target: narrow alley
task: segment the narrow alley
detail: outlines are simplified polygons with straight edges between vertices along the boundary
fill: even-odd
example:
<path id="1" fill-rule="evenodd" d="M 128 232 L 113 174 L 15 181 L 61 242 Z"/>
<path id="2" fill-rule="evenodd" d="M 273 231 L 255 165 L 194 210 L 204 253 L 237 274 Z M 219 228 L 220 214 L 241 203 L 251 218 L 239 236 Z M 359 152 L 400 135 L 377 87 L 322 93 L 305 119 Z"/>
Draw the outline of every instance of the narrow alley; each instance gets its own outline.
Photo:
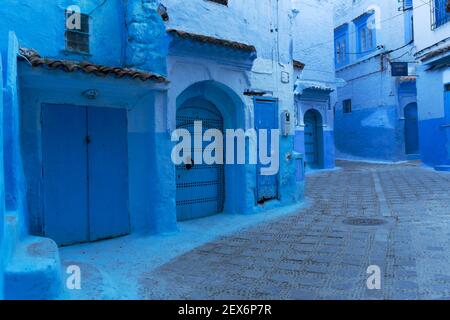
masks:
<path id="1" fill-rule="evenodd" d="M 139 256 L 120 263 L 112 261 L 114 278 L 128 279 L 116 288 L 117 292 L 131 292 L 130 287 L 136 286 L 136 297 L 143 299 L 369 299 L 448 299 L 450 295 L 450 230 L 450 175 L 421 167 L 418 162 L 384 165 L 340 161 L 337 170 L 310 173 L 307 177 L 307 196 L 312 202 L 309 206 L 295 213 L 251 226 L 209 242 L 156 267 L 152 263 L 153 256 L 142 257 L 143 252 L 133 252 L 133 256 Z M 93 265 L 87 269 L 104 271 L 108 269 L 97 265 L 102 259 L 98 254 L 101 243 L 60 249 L 64 265 L 68 265 L 72 257 L 81 257 Z M 367 268 L 372 265 L 380 266 L 382 274 L 381 290 L 368 290 L 366 283 L 368 277 Z M 92 296 L 99 296 L 101 277 L 99 272 L 88 281 Z M 210 217 L 192 222 L 204 225 Z M 176 251 L 176 247 L 166 247 L 166 254 Z M 121 256 L 102 251 L 104 257 Z M 135 261 L 140 261 L 141 266 L 135 267 Z M 141 270 L 131 274 L 129 270 Z"/>

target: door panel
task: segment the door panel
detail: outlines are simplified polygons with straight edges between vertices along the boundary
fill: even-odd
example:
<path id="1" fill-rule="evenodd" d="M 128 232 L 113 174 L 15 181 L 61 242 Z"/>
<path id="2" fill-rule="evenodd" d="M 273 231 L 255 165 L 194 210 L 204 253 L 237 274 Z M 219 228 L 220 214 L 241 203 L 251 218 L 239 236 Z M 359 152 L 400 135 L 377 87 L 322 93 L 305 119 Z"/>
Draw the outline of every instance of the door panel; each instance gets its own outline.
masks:
<path id="1" fill-rule="evenodd" d="M 267 133 L 268 141 L 266 154 L 270 154 L 272 146 L 271 135 L 270 130 L 279 128 L 278 121 L 278 104 L 276 100 L 255 99 L 255 128 L 258 132 L 259 129 L 267 129 Z M 260 175 L 261 171 L 262 165 L 258 163 L 257 168 L 257 202 L 261 202 L 272 199 L 278 198 L 278 174 L 274 175 Z M 258 140 L 258 156 L 260 146 Z"/>
<path id="2" fill-rule="evenodd" d="M 413 103 L 405 107 L 405 142 L 406 154 L 419 154 L 419 142 L 418 123 L 418 119 L 417 104 Z"/>
<path id="3" fill-rule="evenodd" d="M 130 225 L 128 207 L 128 161 L 127 138 L 127 113 L 125 109 L 88 107 L 88 134 L 89 138 L 88 151 L 89 198 L 90 230 L 91 241 L 128 234 L 130 230 Z"/>
<path id="4" fill-rule="evenodd" d="M 318 145 L 317 124 L 317 120 L 315 115 L 311 112 L 307 112 L 304 119 L 305 129 L 304 128 L 305 136 L 305 158 L 306 164 L 310 167 L 314 167 L 318 165 Z"/>
<path id="5" fill-rule="evenodd" d="M 450 124 L 450 83 L 445 85 L 444 100 L 444 105 L 446 121 L 445 124 Z M 450 157 L 450 127 L 446 127 L 445 131 L 446 133 L 447 143 L 446 145 L 447 153 Z"/>
<path id="6" fill-rule="evenodd" d="M 85 138 L 86 130 L 86 107 L 63 105 L 44 105 L 42 107 L 42 139 L 43 161 L 44 209 L 44 235 L 55 240 L 60 245 L 77 243 L 89 241 L 88 197 L 87 192 L 87 163 Z"/>
<path id="7" fill-rule="evenodd" d="M 196 164 L 192 162 L 193 166 L 187 166 L 183 164 L 176 167 L 177 183 L 177 217 L 179 221 L 193 219 L 212 215 L 223 211 L 224 205 L 224 164 L 218 164 L 209 165 L 203 164 Z M 188 130 L 191 134 L 192 153 L 191 160 L 195 159 L 194 153 L 201 153 L 210 142 L 203 142 L 203 146 L 202 150 L 194 150 L 194 121 L 202 121 L 203 133 L 209 129 L 217 129 L 223 132 L 223 120 L 218 110 L 212 105 L 208 104 L 201 107 L 194 106 L 192 107 L 184 107 L 177 111 L 177 128 L 182 128 Z"/>

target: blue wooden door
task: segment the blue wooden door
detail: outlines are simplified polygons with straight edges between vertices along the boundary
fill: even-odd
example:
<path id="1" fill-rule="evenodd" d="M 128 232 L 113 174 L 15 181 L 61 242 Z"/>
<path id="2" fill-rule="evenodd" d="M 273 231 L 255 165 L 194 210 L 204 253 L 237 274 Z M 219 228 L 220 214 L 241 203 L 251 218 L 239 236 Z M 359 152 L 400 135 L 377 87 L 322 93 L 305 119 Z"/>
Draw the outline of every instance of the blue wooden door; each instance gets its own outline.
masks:
<path id="1" fill-rule="evenodd" d="M 130 229 L 128 205 L 127 131 L 126 111 L 122 109 L 106 108 L 89 108 L 82 106 L 58 105 L 43 105 L 42 112 L 43 179 L 44 191 L 44 234 L 61 245 L 66 245 L 103 239 L 128 234 Z"/>
<path id="2" fill-rule="evenodd" d="M 191 133 L 192 141 L 192 154 L 190 159 L 185 159 L 185 163 L 176 167 L 176 177 L 177 191 L 176 193 L 177 217 L 179 221 L 193 219 L 213 215 L 222 212 L 224 208 L 224 164 L 219 164 L 208 165 L 195 163 L 195 153 L 201 153 L 210 142 L 203 142 L 203 148 L 198 150 L 194 149 L 194 121 L 201 121 L 203 129 L 202 136 L 207 129 L 217 129 L 223 132 L 223 120 L 219 111 L 211 104 L 204 103 L 202 106 L 184 106 L 177 111 L 177 128 L 187 130 Z"/>
<path id="3" fill-rule="evenodd" d="M 42 105 L 42 133 L 44 202 L 43 206 L 44 214 L 44 235 L 55 240 L 60 245 L 77 243 L 89 241 L 88 192 L 86 145 L 85 139 L 87 130 L 86 123 L 86 107 L 61 105 Z"/>
<path id="4" fill-rule="evenodd" d="M 320 156 L 319 133 L 319 126 L 321 121 L 318 117 L 317 113 L 313 111 L 307 111 L 304 117 L 304 121 L 305 129 L 304 127 L 305 143 L 305 161 L 307 166 L 311 168 L 316 168 L 320 166 Z"/>
<path id="5" fill-rule="evenodd" d="M 449 83 L 445 85 L 444 90 L 444 107 L 446 122 L 444 123 L 449 124 L 450 124 L 450 83 Z M 446 147 L 447 149 L 447 153 L 450 157 L 450 127 L 446 127 L 445 129 L 446 133 L 447 141 Z"/>
<path id="6" fill-rule="evenodd" d="M 419 154 L 419 143 L 418 122 L 418 118 L 417 103 L 411 103 L 405 107 L 404 111 L 405 121 L 405 144 L 406 154 Z"/>
<path id="7" fill-rule="evenodd" d="M 276 99 L 265 99 L 257 98 L 254 100 L 255 126 L 256 130 L 264 129 L 268 130 L 268 141 L 266 154 L 270 154 L 272 148 L 271 133 L 271 129 L 279 129 L 278 118 L 278 104 Z M 261 168 L 265 167 L 258 162 L 257 169 L 257 202 L 261 203 L 269 200 L 278 198 L 278 180 L 279 174 L 269 175 L 261 175 Z M 260 141 L 258 141 L 258 154 L 259 156 Z"/>
<path id="8" fill-rule="evenodd" d="M 124 235 L 130 232 L 128 197 L 128 166 L 127 133 L 127 113 L 126 109 L 92 107 L 88 109 L 88 161 L 89 195 L 90 239 L 91 241 Z"/>

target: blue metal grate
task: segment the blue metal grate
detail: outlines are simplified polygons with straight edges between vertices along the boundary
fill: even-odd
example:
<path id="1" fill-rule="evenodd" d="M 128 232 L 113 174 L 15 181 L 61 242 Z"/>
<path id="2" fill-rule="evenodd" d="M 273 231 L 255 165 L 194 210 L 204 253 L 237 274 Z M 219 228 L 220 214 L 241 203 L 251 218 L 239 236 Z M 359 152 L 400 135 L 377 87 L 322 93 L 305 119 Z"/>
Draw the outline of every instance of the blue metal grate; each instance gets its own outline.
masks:
<path id="1" fill-rule="evenodd" d="M 447 0 L 432 0 L 431 3 L 431 20 L 432 18 L 431 25 L 433 30 L 445 24 L 450 21 L 450 12 L 447 12 L 446 8 L 447 4 Z"/>

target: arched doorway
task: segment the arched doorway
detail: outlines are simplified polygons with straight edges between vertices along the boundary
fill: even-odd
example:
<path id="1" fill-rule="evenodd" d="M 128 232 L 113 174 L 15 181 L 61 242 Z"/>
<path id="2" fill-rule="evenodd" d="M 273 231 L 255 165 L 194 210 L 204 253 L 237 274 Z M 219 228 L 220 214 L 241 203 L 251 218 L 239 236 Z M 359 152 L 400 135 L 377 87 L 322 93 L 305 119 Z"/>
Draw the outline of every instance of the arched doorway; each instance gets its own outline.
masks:
<path id="1" fill-rule="evenodd" d="M 305 113 L 304 118 L 304 123 L 305 127 L 304 131 L 305 139 L 305 160 L 307 167 L 313 169 L 317 169 L 322 168 L 323 164 L 323 137 L 323 131 L 322 118 L 320 113 L 317 110 L 311 109 Z"/>
<path id="2" fill-rule="evenodd" d="M 407 155 L 412 155 L 419 154 L 419 143 L 418 122 L 418 118 L 417 103 L 410 103 L 404 108 L 405 126 L 405 151 Z"/>
<path id="3" fill-rule="evenodd" d="M 201 137 L 196 136 L 202 141 L 205 131 L 212 129 L 216 129 L 223 133 L 224 123 L 221 113 L 214 104 L 198 97 L 185 101 L 182 106 L 177 110 L 176 121 L 176 125 L 177 129 L 187 129 L 191 134 L 191 159 L 185 159 L 183 164 L 176 166 L 176 181 L 177 189 L 176 193 L 177 219 L 181 221 L 209 216 L 222 212 L 224 208 L 224 164 L 214 164 L 210 165 L 203 163 L 195 163 L 196 154 L 202 156 L 203 150 L 212 142 L 202 142 L 202 149 L 198 149 L 194 141 L 195 137 L 194 122 L 201 122 L 202 128 Z"/>

